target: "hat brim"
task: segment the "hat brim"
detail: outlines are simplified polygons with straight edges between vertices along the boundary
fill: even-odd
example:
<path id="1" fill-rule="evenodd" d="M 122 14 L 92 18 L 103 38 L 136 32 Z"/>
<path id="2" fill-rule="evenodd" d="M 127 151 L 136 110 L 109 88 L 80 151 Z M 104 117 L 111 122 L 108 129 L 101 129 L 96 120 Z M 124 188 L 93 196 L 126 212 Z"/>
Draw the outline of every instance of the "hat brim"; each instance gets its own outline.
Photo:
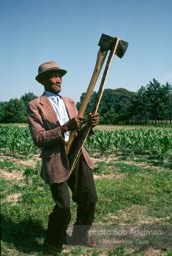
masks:
<path id="1" fill-rule="evenodd" d="M 63 76 L 68 72 L 66 70 L 58 68 L 51 68 L 47 70 L 42 72 L 35 77 L 36 80 L 40 83 L 42 83 L 42 79 L 46 76 L 54 72 L 57 72 L 61 74 L 61 76 Z"/>

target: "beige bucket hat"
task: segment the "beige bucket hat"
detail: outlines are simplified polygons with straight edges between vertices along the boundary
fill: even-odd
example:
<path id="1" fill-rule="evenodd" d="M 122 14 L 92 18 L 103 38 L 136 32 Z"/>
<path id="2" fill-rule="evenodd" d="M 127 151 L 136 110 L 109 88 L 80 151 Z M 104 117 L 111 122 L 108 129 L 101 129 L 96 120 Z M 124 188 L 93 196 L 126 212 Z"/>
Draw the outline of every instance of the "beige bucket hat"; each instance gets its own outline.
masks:
<path id="1" fill-rule="evenodd" d="M 42 78 L 46 75 L 51 73 L 55 71 L 58 71 L 63 77 L 67 72 L 67 71 L 63 69 L 60 68 L 57 63 L 53 61 L 51 61 L 43 63 L 39 66 L 38 71 L 38 75 L 34 78 L 40 83 L 42 82 Z"/>

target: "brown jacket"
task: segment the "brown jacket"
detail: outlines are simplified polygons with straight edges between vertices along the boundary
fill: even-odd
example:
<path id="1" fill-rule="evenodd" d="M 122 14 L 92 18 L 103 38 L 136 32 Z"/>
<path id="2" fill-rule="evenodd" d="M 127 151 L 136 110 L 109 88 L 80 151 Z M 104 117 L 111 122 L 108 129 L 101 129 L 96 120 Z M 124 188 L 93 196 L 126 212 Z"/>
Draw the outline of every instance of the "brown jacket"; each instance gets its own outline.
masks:
<path id="1" fill-rule="evenodd" d="M 41 155 L 42 161 L 41 176 L 46 183 L 58 183 L 63 182 L 67 179 L 69 170 L 69 166 L 67 157 L 65 149 L 65 142 L 60 130 L 60 124 L 58 120 L 55 112 L 52 106 L 47 97 L 44 95 L 31 101 L 28 106 L 28 121 L 31 134 L 34 142 L 37 146 L 41 148 Z M 66 107 L 69 117 L 70 118 L 74 117 L 78 113 L 73 100 L 66 97 L 62 97 Z M 84 147 L 83 146 L 82 151 L 83 155 L 88 166 L 93 170 L 93 165 L 91 160 L 89 156 Z"/>

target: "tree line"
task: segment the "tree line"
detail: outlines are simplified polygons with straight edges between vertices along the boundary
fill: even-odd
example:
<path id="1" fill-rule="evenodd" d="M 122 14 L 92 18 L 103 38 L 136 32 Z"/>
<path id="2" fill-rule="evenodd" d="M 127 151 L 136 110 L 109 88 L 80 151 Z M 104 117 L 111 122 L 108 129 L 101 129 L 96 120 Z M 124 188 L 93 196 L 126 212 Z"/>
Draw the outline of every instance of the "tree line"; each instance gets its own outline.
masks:
<path id="1" fill-rule="evenodd" d="M 142 86 L 137 92 L 132 92 L 127 90 L 123 88 L 113 89 L 105 89 L 103 94 L 99 108 L 100 118 L 100 123 L 103 124 L 140 124 L 156 123 L 160 121 L 171 122 L 172 120 L 172 86 L 168 83 L 162 85 L 154 78 L 152 82 L 151 80 L 146 86 Z M 97 93 L 93 92 L 92 96 L 87 109 L 87 114 L 94 109 L 94 105 L 96 101 Z M 79 109 L 85 96 L 85 92 L 81 96 L 79 104 L 77 102 L 77 108 Z"/>
<path id="2" fill-rule="evenodd" d="M 168 83 L 162 85 L 154 78 L 152 82 L 151 80 L 146 86 L 142 86 L 137 92 L 132 92 L 127 90 L 123 88 L 113 89 L 105 89 L 103 94 L 99 108 L 100 120 L 100 124 L 125 124 L 136 123 L 134 124 L 142 123 L 147 124 L 151 122 L 156 123 L 160 121 L 171 122 L 172 120 L 172 86 Z M 28 102 L 37 97 L 37 96 L 30 92 L 25 94 L 19 99 L 11 99 L 6 102 L 0 102 L 0 123 L 27 123 L 27 108 Z M 86 110 L 86 114 L 93 111 L 95 102 L 96 102 L 97 93 L 93 92 L 87 108 Z M 82 93 L 80 100 L 76 105 L 79 110 L 85 95 L 85 93 Z"/>

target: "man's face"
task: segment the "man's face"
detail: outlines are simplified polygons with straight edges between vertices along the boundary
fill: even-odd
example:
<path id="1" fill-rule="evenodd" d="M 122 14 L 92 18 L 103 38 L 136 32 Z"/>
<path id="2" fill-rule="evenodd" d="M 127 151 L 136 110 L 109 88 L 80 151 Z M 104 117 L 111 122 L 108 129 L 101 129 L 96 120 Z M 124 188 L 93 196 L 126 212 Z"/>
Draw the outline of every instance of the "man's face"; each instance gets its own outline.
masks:
<path id="1" fill-rule="evenodd" d="M 56 93 L 60 93 L 61 92 L 62 78 L 61 74 L 58 72 L 54 72 L 52 73 L 47 77 L 45 78 L 44 83 L 45 90 Z"/>

